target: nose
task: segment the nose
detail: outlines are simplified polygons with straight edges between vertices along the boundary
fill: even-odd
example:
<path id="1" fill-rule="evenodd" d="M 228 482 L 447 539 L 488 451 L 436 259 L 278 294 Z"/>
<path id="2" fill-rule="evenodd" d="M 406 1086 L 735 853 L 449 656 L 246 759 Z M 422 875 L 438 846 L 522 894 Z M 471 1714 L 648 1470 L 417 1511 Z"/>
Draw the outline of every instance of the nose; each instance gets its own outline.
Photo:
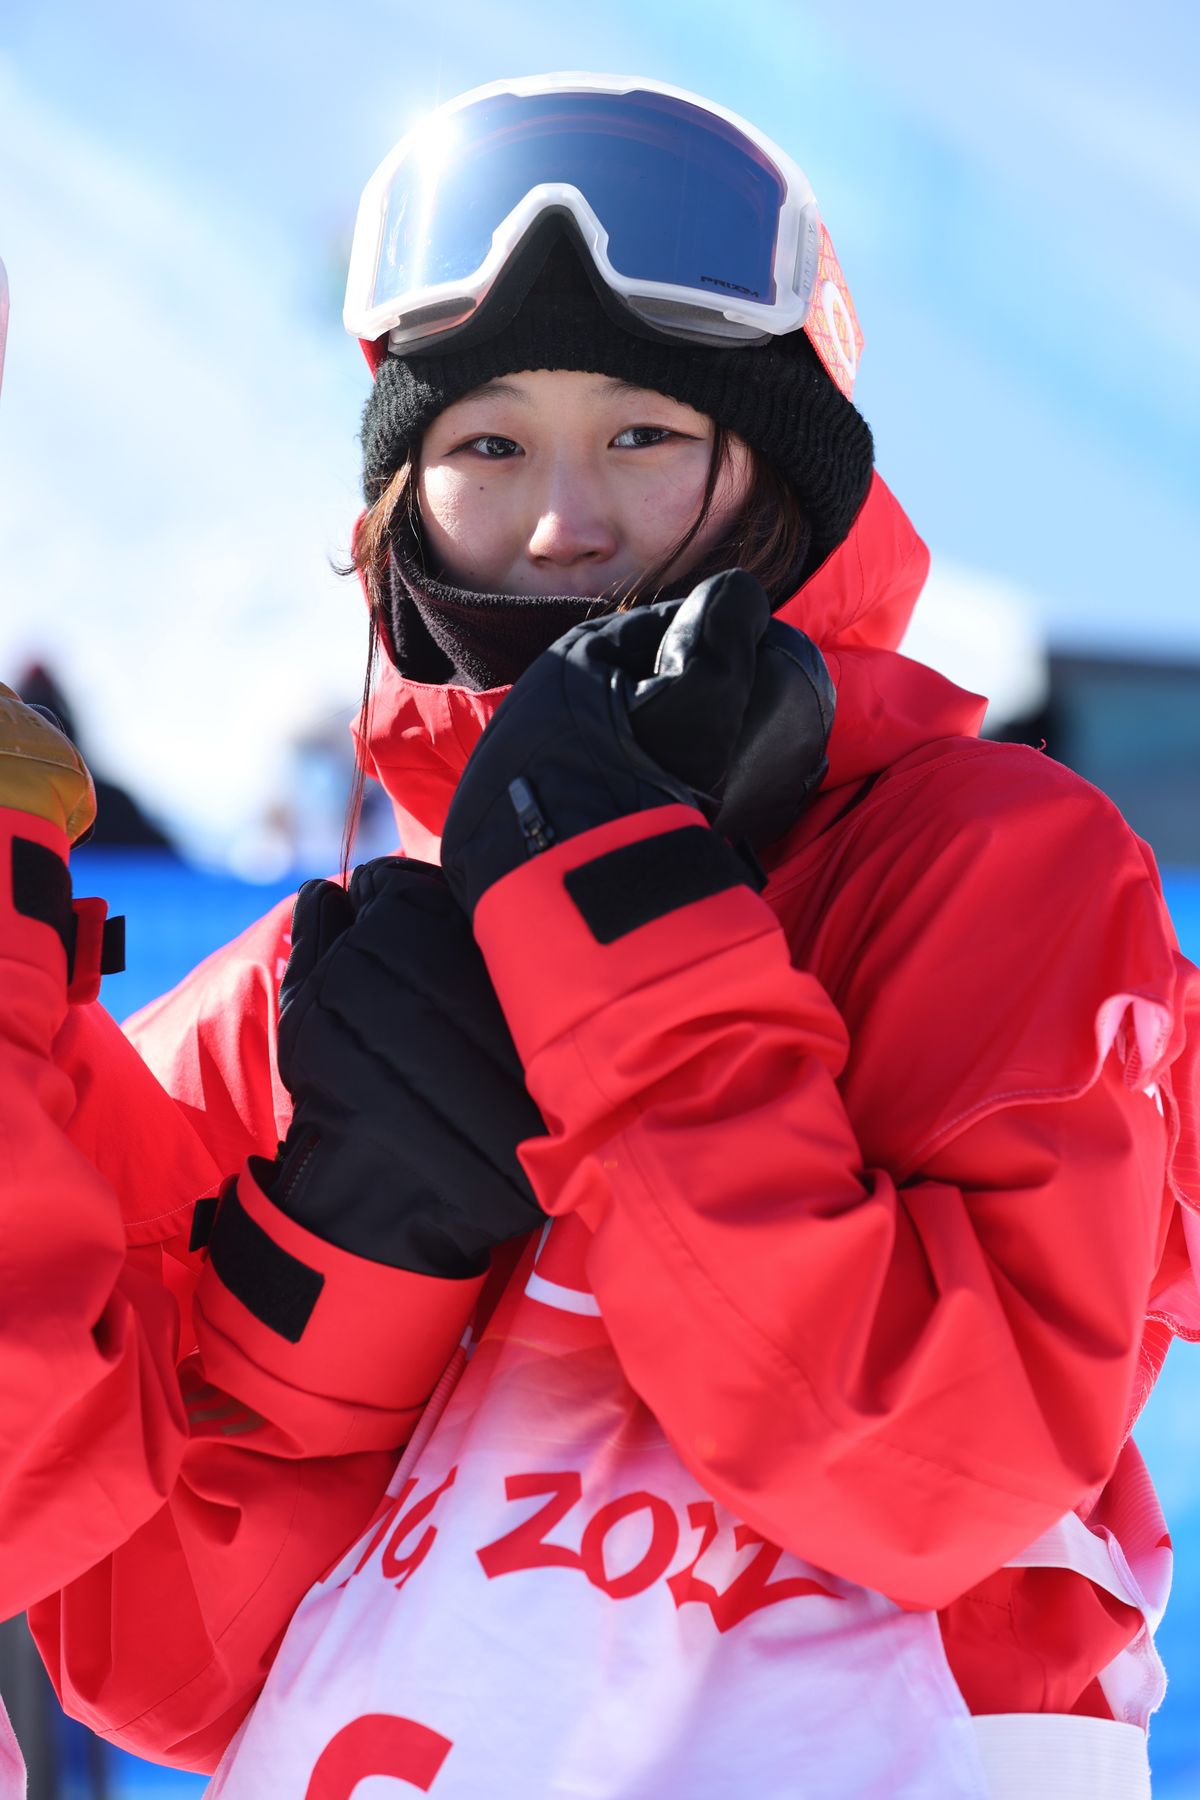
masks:
<path id="1" fill-rule="evenodd" d="M 571 459 L 555 463 L 534 503 L 535 518 L 525 547 L 528 560 L 543 571 L 585 569 L 606 564 L 618 550 L 619 536 L 611 511 L 605 504 L 603 488 L 578 461 Z"/>

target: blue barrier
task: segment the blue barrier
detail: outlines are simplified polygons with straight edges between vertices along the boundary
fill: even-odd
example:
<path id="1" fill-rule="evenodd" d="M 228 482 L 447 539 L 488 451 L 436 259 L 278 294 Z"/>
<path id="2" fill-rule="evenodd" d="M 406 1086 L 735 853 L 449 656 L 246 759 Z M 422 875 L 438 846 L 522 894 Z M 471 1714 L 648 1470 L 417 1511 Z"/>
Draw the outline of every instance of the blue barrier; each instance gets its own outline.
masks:
<path id="1" fill-rule="evenodd" d="M 121 1019 L 180 980 L 198 961 L 256 920 L 312 871 L 264 888 L 225 875 L 202 873 L 162 853 L 84 850 L 74 857 L 76 892 L 104 894 L 112 912 L 125 912 L 128 923 L 128 970 L 122 975 L 106 978 L 103 998 L 110 1011 Z M 1200 1458 L 1197 1454 L 1196 1392 L 1200 1363 L 1187 1345 L 1175 1347 L 1136 1434 L 1162 1495 L 1176 1550 L 1176 1585 L 1159 1640 L 1172 1680 L 1167 1702 L 1153 1723 L 1152 1746 L 1156 1800 L 1180 1800 L 1200 1792 L 1200 1750 L 1194 1721 L 1200 1717 Z M 114 1800 L 179 1800 L 203 1791 L 204 1779 L 153 1767 L 113 1751 L 111 1775 Z M 1200 870 L 1170 872 L 1164 884 L 1182 946 L 1193 960 L 1200 962 Z"/>

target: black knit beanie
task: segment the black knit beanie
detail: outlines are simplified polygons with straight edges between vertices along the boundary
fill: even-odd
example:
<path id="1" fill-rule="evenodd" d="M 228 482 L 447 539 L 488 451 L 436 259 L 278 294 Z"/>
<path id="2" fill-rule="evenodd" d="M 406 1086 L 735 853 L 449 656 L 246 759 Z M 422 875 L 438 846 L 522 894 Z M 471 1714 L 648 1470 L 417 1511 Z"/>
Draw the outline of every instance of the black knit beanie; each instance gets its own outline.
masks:
<path id="1" fill-rule="evenodd" d="M 417 450 L 425 428 L 449 404 L 493 378 L 528 370 L 572 370 L 606 375 L 665 394 L 709 416 L 762 454 L 789 483 L 812 526 L 812 537 L 795 585 L 809 576 L 848 535 L 870 485 L 874 448 L 866 422 L 829 376 L 804 330 L 758 345 L 721 348 L 664 338 L 605 304 L 603 288 L 558 221 L 551 220 L 531 239 L 477 319 L 429 354 L 388 355 L 380 365 L 363 416 L 364 494 L 369 504 L 377 499 L 393 472 Z"/>

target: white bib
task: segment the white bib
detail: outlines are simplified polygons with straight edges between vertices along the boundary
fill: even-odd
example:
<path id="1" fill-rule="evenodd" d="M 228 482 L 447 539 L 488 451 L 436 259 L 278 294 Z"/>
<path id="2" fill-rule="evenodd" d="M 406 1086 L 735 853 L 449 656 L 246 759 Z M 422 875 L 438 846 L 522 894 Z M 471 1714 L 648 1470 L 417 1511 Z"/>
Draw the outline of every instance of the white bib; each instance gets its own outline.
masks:
<path id="1" fill-rule="evenodd" d="M 385 1506 L 361 1539 L 298 1608 L 259 1702 L 229 1749 L 208 1791 L 213 1800 L 393 1800 L 414 1789 L 448 1800 L 800 1800 L 985 1800 L 988 1789 L 969 1716 L 947 1666 L 935 1614 L 908 1612 L 765 1542 L 701 1491 L 624 1378 L 582 1274 L 585 1228 L 565 1218 L 529 1249 L 473 1356 L 459 1352 L 397 1470 Z"/>

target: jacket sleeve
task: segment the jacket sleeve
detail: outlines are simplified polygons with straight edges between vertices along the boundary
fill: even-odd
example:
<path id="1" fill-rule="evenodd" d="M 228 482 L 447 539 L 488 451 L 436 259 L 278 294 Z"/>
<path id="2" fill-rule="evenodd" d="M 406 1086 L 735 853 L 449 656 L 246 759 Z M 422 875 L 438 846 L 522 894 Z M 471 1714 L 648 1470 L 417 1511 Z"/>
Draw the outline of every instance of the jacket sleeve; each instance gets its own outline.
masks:
<path id="1" fill-rule="evenodd" d="M 521 1153 L 545 1209 L 577 1212 L 591 1229 L 590 1278 L 626 1374 L 704 1487 L 771 1540 L 910 1606 L 938 1608 L 998 1567 L 1107 1478 L 1127 1430 L 1138 1343 L 1163 1232 L 1164 1126 L 1153 1097 L 1127 1087 L 1118 1059 L 1096 1053 L 1074 1086 L 1022 1068 L 984 1104 L 971 1105 L 973 1037 L 989 1038 L 993 1022 L 979 1016 L 944 1053 L 957 1061 L 959 1094 L 937 1096 L 951 1124 L 929 1148 L 916 1168 L 867 1163 L 841 1088 L 852 1046 L 844 1019 L 813 972 L 795 965 L 775 910 L 746 885 L 672 902 L 672 909 L 605 943 L 592 934 L 570 891 L 603 892 L 605 871 L 636 881 L 636 846 L 698 823 L 690 809 L 669 807 L 614 822 L 549 850 L 496 885 L 479 903 L 475 928 L 551 1136 Z M 1045 882 L 1045 870 L 1020 865 L 980 844 L 973 869 L 1002 918 Z M 892 1044 L 891 1077 L 900 1084 L 911 1061 L 938 1062 L 916 1015 Z M 946 924 L 936 960 L 969 988 L 969 942 Z M 870 1094 L 859 1097 L 859 1124 L 871 1114 Z M 586 865 L 587 883 L 563 878 Z"/>
<path id="2" fill-rule="evenodd" d="M 289 1621 L 301 1599 L 368 1524 L 425 1402 L 449 1361 L 484 1283 L 419 1276 L 357 1258 L 316 1238 L 275 1209 L 246 1170 L 223 1191 L 218 1227 L 225 1251 L 207 1263 L 197 1286 L 194 1312 L 198 1349 L 179 1369 L 190 1430 L 171 1498 L 127 1542 L 29 1617 L 66 1709 L 112 1742 L 158 1761 L 211 1771 L 262 1686 Z"/>
<path id="3" fill-rule="evenodd" d="M 54 1048 L 68 1015 L 66 935 L 71 927 L 65 835 L 31 815 L 0 808 L 0 1332 L 5 1377 L 0 1422 L 0 1609 L 7 1617 L 97 1560 L 162 1504 L 175 1479 L 186 1433 L 175 1368 L 176 1307 L 157 1281 L 128 1259 L 120 1211 L 110 1186 L 73 1144 L 68 1128 L 77 1104 L 76 1088 L 55 1061 Z"/>
<path id="4" fill-rule="evenodd" d="M 0 860 L 0 1268 L 4 1297 L 0 1326 L 7 1375 L 0 1418 L 0 1591 L 8 1613 L 25 1607 L 66 1709 L 129 1748 L 209 1768 L 253 1699 L 297 1602 L 368 1521 L 420 1410 L 456 1345 L 482 1282 L 442 1282 L 355 1259 L 294 1226 L 260 1193 L 247 1172 L 224 1193 L 221 1265 L 203 1264 L 185 1337 L 172 1287 L 190 1297 L 185 1245 L 197 1198 L 213 1191 L 217 1170 L 193 1126 L 99 1006 L 68 1004 L 66 838 L 30 815 L 6 811 Z"/>

